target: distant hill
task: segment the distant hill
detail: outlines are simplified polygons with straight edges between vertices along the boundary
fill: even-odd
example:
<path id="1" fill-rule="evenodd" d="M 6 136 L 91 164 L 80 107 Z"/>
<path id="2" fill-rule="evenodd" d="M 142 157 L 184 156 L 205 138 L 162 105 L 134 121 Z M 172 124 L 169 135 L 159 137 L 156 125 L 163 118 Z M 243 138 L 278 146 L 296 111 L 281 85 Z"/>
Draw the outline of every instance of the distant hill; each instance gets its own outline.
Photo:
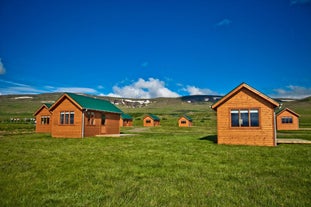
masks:
<path id="1" fill-rule="evenodd" d="M 210 95 L 194 95 L 190 96 L 186 96 L 174 98 L 163 98 L 143 99 L 121 98 L 113 97 L 95 96 L 96 98 L 110 101 L 128 113 L 133 113 L 141 114 L 149 112 L 160 112 L 163 114 L 172 114 L 187 113 L 193 111 L 204 111 L 209 106 L 222 98 L 222 96 Z M 26 117 L 28 118 L 33 117 L 33 113 L 44 103 L 53 103 L 64 93 L 44 93 L 46 94 L 28 95 L 0 95 L 0 120 L 7 120 L 13 117 L 23 118 Z M 300 114 L 301 116 L 302 123 L 311 123 L 311 96 L 300 100 L 286 99 L 275 99 L 282 103 L 283 107 L 288 107 Z"/>
<path id="2" fill-rule="evenodd" d="M 7 119 L 10 117 L 32 117 L 33 113 L 44 103 L 53 103 L 64 93 L 46 93 L 42 94 L 35 94 L 13 95 L 0 95 L 0 120 Z M 144 99 L 122 98 L 115 97 L 95 96 L 87 95 L 95 98 L 107 100 L 122 108 L 141 108 L 146 107 L 150 105 L 157 108 L 160 107 L 171 106 L 169 105 L 175 106 L 184 102 L 188 103 L 209 102 L 214 102 L 220 98 L 220 96 L 210 96 L 206 95 L 194 96 L 188 96 L 173 98 L 160 98 Z"/>

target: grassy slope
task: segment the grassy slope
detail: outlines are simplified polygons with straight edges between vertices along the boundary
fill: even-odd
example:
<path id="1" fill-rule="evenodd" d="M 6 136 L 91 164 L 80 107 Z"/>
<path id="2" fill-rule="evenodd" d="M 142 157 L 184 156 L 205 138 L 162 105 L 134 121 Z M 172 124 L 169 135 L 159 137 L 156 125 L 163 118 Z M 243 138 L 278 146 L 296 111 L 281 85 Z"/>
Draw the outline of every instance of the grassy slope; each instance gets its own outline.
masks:
<path id="1" fill-rule="evenodd" d="M 58 99 L 56 98 L 59 98 L 61 94 L 59 93 L 51 93 L 51 94 L 29 95 L 6 95 L 0 96 L 0 121 L 3 120 L 8 119 L 12 117 L 17 118 L 32 118 L 35 111 L 41 107 L 42 103 L 48 101 L 54 101 Z M 25 96 L 34 97 L 30 99 L 14 99 L 17 97 L 23 97 Z"/>
<path id="2" fill-rule="evenodd" d="M 309 145 L 280 145 L 276 148 L 266 147 L 226 146 L 214 144 L 216 129 L 215 113 L 209 107 L 211 103 L 197 104 L 181 103 L 180 99 L 158 99 L 156 103 L 151 104 L 147 107 L 138 109 L 121 108 L 126 112 L 134 116 L 136 127 L 122 128 L 122 133 L 137 133 L 137 136 L 117 138 L 90 138 L 82 140 L 68 139 L 52 139 L 49 135 L 33 134 L 34 126 L 29 124 L 0 124 L 0 206 L 160 206 L 308 206 L 311 202 L 310 196 L 311 176 L 311 153 Z M 37 100 L 23 100 L 24 108 L 14 99 L 10 105 L 0 101 L 0 113 L 8 115 L 32 114 L 40 104 L 41 98 Z M 309 111 L 311 102 L 307 101 L 285 103 L 286 105 L 301 114 L 301 126 L 309 127 L 311 110 Z M 161 126 L 154 128 L 142 128 L 142 118 L 145 113 L 154 113 L 161 117 Z M 179 115 L 185 113 L 189 114 L 194 120 L 194 128 L 177 128 L 176 120 Z M 282 136 L 293 138 L 300 136 L 311 140 L 310 131 L 299 131 L 297 132 L 282 132 Z"/>
<path id="3" fill-rule="evenodd" d="M 199 127 L 194 131 L 177 128 L 174 134 L 171 127 L 165 132 L 165 127 L 151 128 L 132 137 L 112 138 L 64 139 L 53 139 L 46 135 L 20 134 L 6 134 L 0 138 L 0 206 L 154 206 L 308 206 L 311 201 L 309 194 L 311 183 L 311 156 L 310 145 L 281 145 L 275 148 L 270 147 L 227 146 L 214 144 L 215 137 L 209 134 L 208 130 Z"/>

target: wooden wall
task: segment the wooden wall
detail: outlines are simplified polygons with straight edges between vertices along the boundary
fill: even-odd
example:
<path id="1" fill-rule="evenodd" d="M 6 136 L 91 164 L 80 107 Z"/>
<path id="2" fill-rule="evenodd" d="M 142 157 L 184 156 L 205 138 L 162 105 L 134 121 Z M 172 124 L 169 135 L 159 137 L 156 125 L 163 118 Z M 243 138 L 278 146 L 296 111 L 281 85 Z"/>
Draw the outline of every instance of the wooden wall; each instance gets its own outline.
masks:
<path id="1" fill-rule="evenodd" d="M 281 112 L 277 115 L 277 130 L 298 130 L 299 128 L 299 117 L 298 117 L 294 114 L 286 110 L 285 110 Z M 282 123 L 282 117 L 292 117 L 293 123 Z"/>
<path id="2" fill-rule="evenodd" d="M 105 125 L 103 126 L 102 127 L 101 134 L 120 134 L 120 128 L 119 124 L 120 118 L 120 114 L 112 113 L 105 113 L 106 119 Z"/>
<path id="3" fill-rule="evenodd" d="M 36 120 L 36 132 L 39 133 L 50 133 L 51 131 L 51 124 L 52 120 L 51 113 L 46 107 L 42 107 L 40 111 L 37 114 L 35 118 Z M 44 116 L 49 116 L 50 118 L 49 124 L 42 124 L 41 121 L 41 117 Z"/>
<path id="4" fill-rule="evenodd" d="M 76 138 L 81 138 L 82 136 L 82 111 L 72 102 L 67 98 L 65 98 L 60 102 L 58 106 L 56 106 L 52 113 L 52 126 L 51 133 L 52 137 Z M 60 124 L 60 113 L 65 111 L 67 112 L 72 111 L 75 113 L 74 118 L 74 124 Z"/>
<path id="5" fill-rule="evenodd" d="M 275 146 L 274 121 L 274 108 L 271 103 L 268 102 L 262 98 L 248 90 L 244 88 L 235 94 L 229 99 L 224 103 L 217 108 L 217 127 L 218 137 L 217 139 L 219 144 L 251 145 L 270 146 Z M 231 127 L 231 120 L 230 109 L 251 109 L 253 108 L 259 109 L 259 127 Z"/>
<path id="6" fill-rule="evenodd" d="M 120 127 L 126 127 L 133 126 L 133 121 L 132 120 L 124 119 L 120 118 Z"/>

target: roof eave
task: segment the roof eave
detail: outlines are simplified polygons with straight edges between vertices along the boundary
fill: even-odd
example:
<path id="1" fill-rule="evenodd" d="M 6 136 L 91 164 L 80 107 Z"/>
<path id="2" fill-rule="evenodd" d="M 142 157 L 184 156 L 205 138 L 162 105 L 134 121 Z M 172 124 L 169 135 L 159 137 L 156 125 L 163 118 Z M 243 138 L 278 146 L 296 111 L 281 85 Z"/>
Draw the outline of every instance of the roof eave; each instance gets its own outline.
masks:
<path id="1" fill-rule="evenodd" d="M 276 107 L 278 107 L 280 105 L 279 103 L 275 101 L 271 98 L 263 94 L 255 89 L 251 87 L 245 83 L 242 83 L 227 94 L 221 99 L 212 105 L 211 108 L 214 110 L 218 110 L 216 109 L 231 97 L 243 88 L 245 88 L 250 91 L 254 93 L 270 103 Z"/>

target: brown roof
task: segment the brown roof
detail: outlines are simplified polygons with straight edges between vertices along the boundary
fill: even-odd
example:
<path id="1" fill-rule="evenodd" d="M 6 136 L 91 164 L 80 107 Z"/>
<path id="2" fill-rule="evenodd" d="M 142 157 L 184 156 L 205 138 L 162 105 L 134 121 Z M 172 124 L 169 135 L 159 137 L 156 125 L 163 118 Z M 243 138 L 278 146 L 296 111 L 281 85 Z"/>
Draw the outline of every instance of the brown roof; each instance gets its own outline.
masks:
<path id="1" fill-rule="evenodd" d="M 271 98 L 267 96 L 262 93 L 251 87 L 245 83 L 242 83 L 231 91 L 221 99 L 210 107 L 215 110 L 216 110 L 218 106 L 222 105 L 225 102 L 233 96 L 242 89 L 244 88 L 259 96 L 260 97 L 270 103 L 276 107 L 280 106 L 279 105 L 279 103 L 275 101 Z"/>

